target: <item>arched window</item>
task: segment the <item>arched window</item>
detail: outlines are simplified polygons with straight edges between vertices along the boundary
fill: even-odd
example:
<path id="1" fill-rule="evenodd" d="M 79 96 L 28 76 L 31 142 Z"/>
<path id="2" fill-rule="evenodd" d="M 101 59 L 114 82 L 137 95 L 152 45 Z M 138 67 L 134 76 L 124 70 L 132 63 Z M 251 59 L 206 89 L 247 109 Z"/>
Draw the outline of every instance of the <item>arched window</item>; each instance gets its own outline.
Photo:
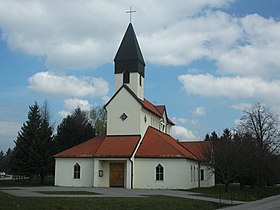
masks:
<path id="1" fill-rule="evenodd" d="M 164 177 L 164 169 L 162 165 L 161 164 L 158 164 L 157 168 L 156 166 L 156 181 L 163 181 Z"/>
<path id="2" fill-rule="evenodd" d="M 126 70 L 123 74 L 123 83 L 128 84 L 130 83 L 130 73 L 127 71 Z"/>
<path id="3" fill-rule="evenodd" d="M 74 179 L 80 179 L 80 172 L 81 168 L 79 164 L 77 162 L 74 166 Z"/>

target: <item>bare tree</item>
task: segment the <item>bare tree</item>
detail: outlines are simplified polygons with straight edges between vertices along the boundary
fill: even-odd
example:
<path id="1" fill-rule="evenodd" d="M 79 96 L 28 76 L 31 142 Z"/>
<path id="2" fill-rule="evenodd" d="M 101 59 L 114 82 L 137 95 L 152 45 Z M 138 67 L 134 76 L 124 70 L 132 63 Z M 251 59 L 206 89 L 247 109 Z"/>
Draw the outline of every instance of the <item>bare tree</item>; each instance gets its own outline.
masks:
<path id="1" fill-rule="evenodd" d="M 99 106 L 95 106 L 97 107 L 93 107 L 90 112 L 90 117 L 92 122 L 95 129 L 96 135 L 105 135 L 106 133 L 107 119 L 107 115 L 106 111 L 103 107 Z"/>
<path id="2" fill-rule="evenodd" d="M 274 174 L 278 169 L 272 169 L 273 163 L 275 159 L 273 156 L 279 154 L 280 138 L 280 134 L 279 119 L 277 115 L 272 113 L 269 108 L 258 103 L 256 105 L 250 108 L 244 110 L 238 130 L 243 135 L 251 136 L 254 142 L 255 150 L 255 154 L 254 161 L 251 173 L 252 173 L 252 179 L 256 181 L 254 182 L 259 185 L 264 185 L 272 182 Z"/>
<path id="3" fill-rule="evenodd" d="M 244 110 L 243 116 L 242 116 L 240 125 L 238 130 L 245 134 L 249 134 L 256 139 L 257 147 L 258 145 L 259 152 L 262 156 L 266 152 L 273 153 L 278 151 L 280 143 L 280 133 L 279 120 L 278 116 L 272 113 L 269 108 L 258 103 L 256 105 L 250 108 Z"/>

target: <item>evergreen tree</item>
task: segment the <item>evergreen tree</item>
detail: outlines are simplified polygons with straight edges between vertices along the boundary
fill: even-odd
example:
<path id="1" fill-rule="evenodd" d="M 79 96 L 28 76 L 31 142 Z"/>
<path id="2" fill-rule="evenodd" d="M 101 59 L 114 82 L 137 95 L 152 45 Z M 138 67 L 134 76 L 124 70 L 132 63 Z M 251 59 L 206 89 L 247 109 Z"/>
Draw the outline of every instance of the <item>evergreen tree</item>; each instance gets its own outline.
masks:
<path id="1" fill-rule="evenodd" d="M 18 174 L 29 176 L 31 180 L 34 175 L 39 174 L 41 178 L 41 184 L 45 183 L 44 182 L 44 178 L 46 174 L 49 170 L 52 160 L 50 149 L 50 145 L 52 140 L 52 136 L 53 130 L 50 124 L 49 119 L 49 115 L 46 101 L 41 111 L 36 101 L 35 104 L 29 107 L 30 109 L 28 113 L 28 120 L 24 123 L 19 132 L 17 138 L 15 142 L 16 146 L 15 146 L 12 158 L 11 164 L 13 173 Z"/>
<path id="2" fill-rule="evenodd" d="M 12 169 L 14 173 L 28 176 L 32 178 L 34 174 L 34 167 L 33 159 L 35 159 L 31 156 L 34 154 L 33 142 L 38 141 L 40 135 L 39 133 L 41 121 L 40 110 L 38 104 L 37 105 L 36 101 L 34 105 L 29 107 L 30 109 L 28 113 L 28 120 L 22 125 L 21 129 L 18 133 L 17 140 L 16 138 L 15 144 L 14 153 L 12 161 Z"/>
<path id="3" fill-rule="evenodd" d="M 34 139 L 32 147 L 32 155 L 34 166 L 34 172 L 36 172 L 36 174 L 40 174 L 41 182 L 41 184 L 43 184 L 45 179 L 46 174 L 49 172 L 52 167 L 53 160 L 51 150 L 51 143 L 53 139 L 53 128 L 50 123 L 49 107 L 47 102 L 46 100 L 43 106 L 42 106 L 40 114 L 41 116 L 41 122 L 38 134 L 39 135 L 39 139 Z"/>
<path id="4" fill-rule="evenodd" d="M 90 123 L 86 113 L 79 108 L 76 108 L 73 113 L 64 118 L 60 124 L 57 128 L 57 134 L 55 138 L 54 148 L 55 146 L 55 148 L 53 152 L 54 154 L 74 146 L 83 142 L 95 136 L 95 131 L 91 124 Z"/>

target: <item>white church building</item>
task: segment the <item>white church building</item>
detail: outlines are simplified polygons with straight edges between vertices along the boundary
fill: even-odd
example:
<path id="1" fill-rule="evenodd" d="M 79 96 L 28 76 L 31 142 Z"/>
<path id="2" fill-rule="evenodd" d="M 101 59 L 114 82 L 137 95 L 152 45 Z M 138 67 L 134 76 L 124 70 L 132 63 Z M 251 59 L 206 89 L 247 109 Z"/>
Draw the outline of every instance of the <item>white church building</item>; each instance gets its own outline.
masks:
<path id="1" fill-rule="evenodd" d="M 115 64 L 115 93 L 105 106 L 107 113 L 107 135 L 96 137 L 55 155 L 55 186 L 114 187 L 152 189 L 186 189 L 200 187 L 214 186 L 214 175 L 201 162 L 203 156 L 201 148 L 207 146 L 211 150 L 211 146 L 209 142 L 179 142 L 170 135 L 171 128 L 174 124 L 168 117 L 165 105 L 155 105 L 144 98 L 144 92 L 145 64 L 133 27 L 130 22 L 114 60 Z"/>

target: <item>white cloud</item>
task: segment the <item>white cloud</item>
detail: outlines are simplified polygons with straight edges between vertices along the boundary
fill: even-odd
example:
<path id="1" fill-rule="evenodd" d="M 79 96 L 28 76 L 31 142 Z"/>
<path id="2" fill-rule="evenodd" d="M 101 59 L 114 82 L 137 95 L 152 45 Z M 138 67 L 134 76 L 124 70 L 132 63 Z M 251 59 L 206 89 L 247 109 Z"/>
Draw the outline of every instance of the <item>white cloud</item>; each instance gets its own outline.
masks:
<path id="1" fill-rule="evenodd" d="M 178 122 L 183 123 L 187 123 L 189 120 L 186 118 L 178 118 Z"/>
<path id="2" fill-rule="evenodd" d="M 236 104 L 232 105 L 232 108 L 238 110 L 243 111 L 244 110 L 252 107 L 252 105 L 248 103 L 239 103 L 241 104 Z"/>
<path id="3" fill-rule="evenodd" d="M 280 64 L 280 21 L 272 18 L 265 18 L 255 14 L 239 18 L 218 10 L 231 4 L 235 0 L 202 0 L 192 1 L 178 0 L 175 5 L 172 1 L 164 0 L 159 2 L 151 0 L 135 2 L 131 5 L 138 11 L 133 16 L 133 21 L 144 55 L 148 62 L 163 65 L 186 65 L 196 60 L 203 59 L 210 59 L 215 62 L 220 73 L 247 76 L 259 76 L 269 78 L 280 78 L 279 72 Z M 44 56 L 49 69 L 80 69 L 95 68 L 105 63 L 111 63 L 124 32 L 128 18 L 125 12 L 131 2 L 127 0 L 117 2 L 106 0 L 70 1 L 62 0 L 58 2 L 54 1 L 15 1 L 1 1 L 0 8 L 0 21 L 1 35 L 11 48 L 19 49 L 31 55 Z M 154 8 L 152 12 L 147 15 L 147 8 Z M 216 11 L 211 11 L 214 7 Z M 116 17 L 112 22 L 112 17 Z"/>
<path id="4" fill-rule="evenodd" d="M 204 109 L 201 105 L 200 107 L 197 107 L 193 113 L 193 114 L 198 116 L 202 116 L 206 114 Z"/>
<path id="5" fill-rule="evenodd" d="M 241 77 L 214 77 L 213 75 L 207 74 L 192 75 L 186 74 L 188 75 L 182 75 L 178 77 L 179 80 L 182 84 L 185 92 L 192 94 L 195 94 L 203 96 L 214 97 L 240 98 L 255 98 L 272 102 L 280 103 L 279 86 L 280 88 L 280 80 L 276 80 L 266 81 L 262 79 L 255 77 L 247 77 L 249 78 Z"/>
<path id="6" fill-rule="evenodd" d="M 17 122 L 7 121 L 0 121 L 0 135 L 12 135 L 17 134 L 21 127 L 21 124 Z"/>
<path id="7" fill-rule="evenodd" d="M 242 121 L 239 119 L 235 119 L 234 122 L 235 125 L 238 126 L 240 125 Z"/>
<path id="8" fill-rule="evenodd" d="M 65 108 L 69 110 L 73 110 L 77 108 L 78 107 L 85 111 L 90 111 L 92 107 L 88 101 L 87 100 L 77 99 L 79 98 L 75 98 L 71 99 L 66 99 L 64 100 L 64 104 Z"/>
<path id="9" fill-rule="evenodd" d="M 65 99 L 64 102 L 64 110 L 59 111 L 58 114 L 62 117 L 64 118 L 68 116 L 74 110 L 78 107 L 82 110 L 85 111 L 90 111 L 93 106 L 86 100 L 75 98 L 71 98 L 73 99 Z"/>
<path id="10" fill-rule="evenodd" d="M 71 112 L 70 111 L 62 110 L 58 112 L 59 115 L 63 118 L 64 118 L 71 114 Z"/>
<path id="11" fill-rule="evenodd" d="M 15 0 L 13 1 L 1 1 L 0 8 L 0 26 L 3 32 L 3 36 L 11 48 L 22 50 L 29 54 L 46 57 L 49 69 L 74 69 L 95 68 L 107 62 L 111 62 L 125 29 L 128 17 L 125 13 L 131 3 L 129 0 L 119 1 L 100 0 L 72 1 L 62 0 L 58 2 L 54 1 L 29 1 Z M 241 31 L 231 20 L 232 18 L 224 13 L 201 13 L 201 11 L 226 7 L 234 0 L 201 0 L 193 1 L 177 0 L 175 5 L 172 1 L 165 0 L 159 1 L 148 0 L 144 1 L 134 2 L 132 6 L 138 11 L 133 16 L 133 22 L 139 33 L 140 44 L 145 47 L 144 51 L 148 59 L 154 63 L 169 64 L 176 64 L 189 63 L 191 59 L 196 59 L 206 55 L 204 47 L 208 48 L 213 45 L 216 47 L 230 44 Z M 153 8 L 153 12 L 147 13 L 147 8 Z M 112 17 L 116 17 L 112 22 Z"/>
<path id="12" fill-rule="evenodd" d="M 278 59 L 280 56 L 279 48 L 280 46 L 280 22 L 275 20 L 271 18 L 267 19 L 256 14 L 248 15 L 238 20 L 239 27 L 243 30 L 243 32 L 235 46 L 230 49 L 222 54 L 216 57 L 219 70 L 224 73 L 233 73 L 241 75 L 250 76 L 260 76 L 268 78 L 280 78 L 279 74 L 280 60 Z"/>
<path id="13" fill-rule="evenodd" d="M 174 117 L 173 116 L 172 121 L 176 123 L 181 123 L 185 124 L 189 122 L 189 119 L 181 117 L 179 118 Z"/>
<path id="14" fill-rule="evenodd" d="M 141 44 L 146 51 L 145 53 L 148 60 L 153 63 L 170 65 L 186 65 L 191 63 L 192 61 L 205 58 L 215 59 L 218 57 L 231 47 L 238 40 L 242 33 L 242 28 L 238 25 L 238 21 L 227 14 L 222 12 L 209 12 L 201 16 L 189 17 L 175 23 L 171 26 L 157 31 L 150 32 L 150 33 L 139 37 Z"/>
<path id="15" fill-rule="evenodd" d="M 174 137 L 175 138 L 183 141 L 186 140 L 192 140 L 196 139 L 196 137 L 191 130 L 189 130 L 186 128 L 182 126 L 173 126 L 171 132 Z"/>
<path id="16" fill-rule="evenodd" d="M 83 97 L 87 96 L 92 97 L 103 97 L 107 96 L 109 90 L 109 86 L 108 82 L 101 78 L 88 77 L 78 78 L 74 76 L 58 76 L 49 72 L 39 72 L 34 75 L 28 79 L 29 87 L 31 91 L 37 92 L 49 95 L 64 97 Z"/>

